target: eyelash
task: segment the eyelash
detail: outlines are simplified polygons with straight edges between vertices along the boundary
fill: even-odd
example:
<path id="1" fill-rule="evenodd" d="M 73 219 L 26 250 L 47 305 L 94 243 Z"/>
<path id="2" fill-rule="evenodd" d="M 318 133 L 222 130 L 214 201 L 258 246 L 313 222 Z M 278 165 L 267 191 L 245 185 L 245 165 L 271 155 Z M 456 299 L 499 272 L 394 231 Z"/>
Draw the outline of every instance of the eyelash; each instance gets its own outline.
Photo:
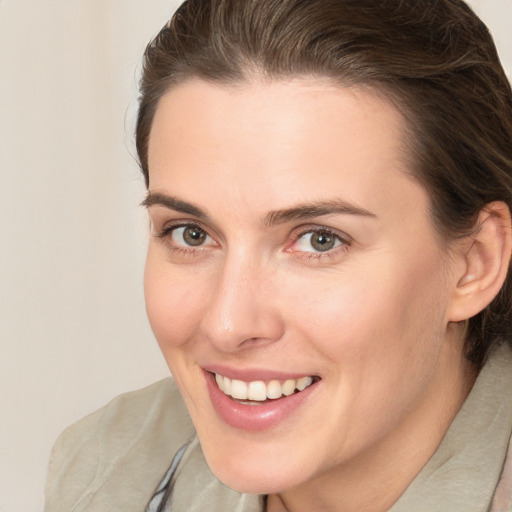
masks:
<path id="1" fill-rule="evenodd" d="M 318 260 L 338 256 L 342 253 L 347 251 L 351 244 L 350 238 L 346 235 L 330 228 L 316 225 L 302 226 L 296 233 L 294 233 L 292 242 L 285 251 L 290 252 L 296 252 L 299 256 L 308 260 Z M 308 234 L 314 234 L 316 233 L 331 237 L 339 241 L 339 245 L 325 251 L 320 251 L 316 252 L 312 251 L 294 251 L 290 248 L 299 241 L 303 237 Z"/>
<path id="2" fill-rule="evenodd" d="M 313 225 L 308 225 L 300 228 L 292 234 L 292 242 L 287 245 L 285 252 L 295 253 L 300 257 L 309 260 L 317 260 L 337 256 L 341 253 L 347 251 L 351 244 L 350 238 L 344 234 L 323 226 Z M 297 243 L 301 238 L 310 233 L 313 234 L 321 234 L 335 239 L 339 244 L 332 248 L 325 251 L 294 251 L 291 247 Z M 175 224 L 167 224 L 155 236 L 162 241 L 166 241 L 171 234 L 176 230 L 182 228 L 196 228 L 205 233 L 207 237 L 214 238 L 209 235 L 207 230 L 197 223 L 191 222 L 178 222 Z M 206 246 L 202 245 L 195 246 L 178 246 L 168 243 L 169 246 L 173 253 L 177 254 L 190 255 L 196 256 L 204 253 Z"/>
<path id="3" fill-rule="evenodd" d="M 174 231 L 181 228 L 195 228 L 201 231 L 211 238 L 206 229 L 197 223 L 191 222 L 179 222 L 171 224 L 166 224 L 156 236 L 159 239 L 164 242 L 167 241 Z M 196 256 L 203 253 L 206 247 L 202 245 L 195 246 L 177 246 L 169 242 L 168 245 L 171 250 L 174 254 L 179 254 Z"/>

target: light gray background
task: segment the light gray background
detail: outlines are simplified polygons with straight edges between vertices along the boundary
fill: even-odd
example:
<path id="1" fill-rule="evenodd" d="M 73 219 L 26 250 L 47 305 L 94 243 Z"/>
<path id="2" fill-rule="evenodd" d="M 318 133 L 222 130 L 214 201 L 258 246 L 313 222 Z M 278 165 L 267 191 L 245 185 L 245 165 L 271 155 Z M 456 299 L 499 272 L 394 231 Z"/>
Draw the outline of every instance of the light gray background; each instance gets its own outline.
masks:
<path id="1" fill-rule="evenodd" d="M 0 403 L 0 512 L 42 510 L 44 477 L 51 444 L 63 428 L 121 392 L 140 387 L 169 374 L 154 341 L 144 314 L 142 279 L 147 224 L 144 212 L 138 207 L 145 190 L 134 159 L 133 132 L 138 68 L 143 48 L 177 6 L 177 0 L 0 0 Z M 512 0 L 472 0 L 472 4 L 492 29 L 510 77 L 512 66 Z"/>

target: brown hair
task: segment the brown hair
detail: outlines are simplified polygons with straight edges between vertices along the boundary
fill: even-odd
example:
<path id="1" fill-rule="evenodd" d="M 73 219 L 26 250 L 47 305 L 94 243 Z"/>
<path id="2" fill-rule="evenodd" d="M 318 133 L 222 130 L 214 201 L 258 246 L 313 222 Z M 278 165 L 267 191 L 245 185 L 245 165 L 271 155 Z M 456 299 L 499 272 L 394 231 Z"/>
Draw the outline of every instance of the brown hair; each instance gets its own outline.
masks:
<path id="1" fill-rule="evenodd" d="M 258 75 L 271 79 L 298 76 L 324 76 L 344 85 L 363 85 L 385 93 L 399 107 L 407 122 L 412 171 L 430 193 L 432 217 L 439 232 L 447 239 L 469 234 L 479 212 L 489 202 L 504 201 L 512 210 L 512 91 L 502 68 L 492 39 L 487 28 L 462 0 L 187 0 L 147 47 L 144 57 L 136 135 L 136 144 L 142 171 L 149 186 L 147 152 L 152 120 L 160 98 L 169 88 L 193 77 L 228 84 L 237 84 Z M 510 273 L 500 293 L 484 311 L 469 320 L 467 327 L 466 354 L 471 361 L 482 364 L 493 345 L 512 338 L 512 288 Z"/>

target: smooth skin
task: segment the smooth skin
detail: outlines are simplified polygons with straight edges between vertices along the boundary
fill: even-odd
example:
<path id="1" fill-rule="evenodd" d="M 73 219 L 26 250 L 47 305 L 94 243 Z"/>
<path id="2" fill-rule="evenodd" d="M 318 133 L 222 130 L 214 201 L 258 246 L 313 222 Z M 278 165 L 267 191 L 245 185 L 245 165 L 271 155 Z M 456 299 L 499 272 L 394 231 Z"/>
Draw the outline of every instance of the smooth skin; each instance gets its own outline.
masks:
<path id="1" fill-rule="evenodd" d="M 404 121 L 395 107 L 373 91 L 336 86 L 325 79 L 307 78 L 272 82 L 256 81 L 231 87 L 193 79 L 166 92 L 157 109 L 149 141 L 149 193 L 147 203 L 152 226 L 145 275 L 147 311 L 155 336 L 186 403 L 211 470 L 226 485 L 243 492 L 268 494 L 268 511 L 387 511 L 432 455 L 471 388 L 476 374 L 464 358 L 460 322 L 478 312 L 493 299 L 505 278 L 510 249 L 510 212 L 502 203 L 491 204 L 479 217 L 479 227 L 473 235 L 455 243 L 441 242 L 428 210 L 429 196 L 408 170 L 404 142 Z M 203 367 L 218 364 L 237 368 L 289 372 L 320 377 L 306 402 L 276 426 L 258 433 L 231 427 L 217 415 L 206 388 Z"/>

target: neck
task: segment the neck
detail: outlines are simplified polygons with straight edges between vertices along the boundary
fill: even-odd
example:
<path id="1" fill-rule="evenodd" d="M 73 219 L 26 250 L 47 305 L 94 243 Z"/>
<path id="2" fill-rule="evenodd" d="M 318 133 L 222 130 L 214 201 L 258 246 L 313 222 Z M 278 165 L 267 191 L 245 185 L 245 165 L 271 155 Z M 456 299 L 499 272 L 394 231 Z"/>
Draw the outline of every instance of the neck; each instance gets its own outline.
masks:
<path id="1" fill-rule="evenodd" d="M 455 335 L 450 343 L 449 336 L 441 351 L 439 368 L 422 402 L 401 422 L 383 438 L 352 459 L 301 485 L 278 494 L 270 495 L 267 502 L 267 512 L 304 512 L 314 510 L 329 512 L 386 512 L 397 501 L 435 452 L 454 418 L 467 397 L 478 373 L 462 355 L 462 342 L 453 343 Z"/>

